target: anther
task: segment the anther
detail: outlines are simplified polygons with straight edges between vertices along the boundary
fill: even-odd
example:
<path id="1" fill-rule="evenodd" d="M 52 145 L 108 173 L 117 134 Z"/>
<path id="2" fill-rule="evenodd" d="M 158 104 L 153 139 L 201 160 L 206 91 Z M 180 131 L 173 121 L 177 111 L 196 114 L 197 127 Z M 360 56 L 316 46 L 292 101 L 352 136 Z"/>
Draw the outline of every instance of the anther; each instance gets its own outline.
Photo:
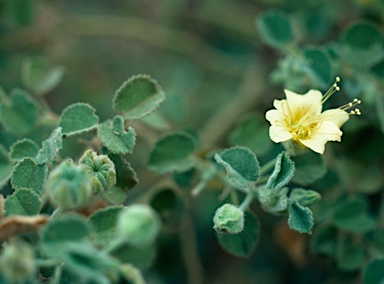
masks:
<path id="1" fill-rule="evenodd" d="M 340 82 L 340 77 L 337 76 L 336 78 L 336 82 Z"/>

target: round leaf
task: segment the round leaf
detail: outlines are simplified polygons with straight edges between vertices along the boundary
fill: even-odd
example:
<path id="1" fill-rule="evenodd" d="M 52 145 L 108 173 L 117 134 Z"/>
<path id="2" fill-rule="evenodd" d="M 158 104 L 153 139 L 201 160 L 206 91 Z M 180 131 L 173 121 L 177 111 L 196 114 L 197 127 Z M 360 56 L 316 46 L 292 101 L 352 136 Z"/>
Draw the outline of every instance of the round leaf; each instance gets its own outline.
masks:
<path id="1" fill-rule="evenodd" d="M 139 75 L 132 77 L 127 81 L 116 91 L 115 96 L 113 100 L 113 108 L 118 112 L 122 113 L 125 119 L 137 119 L 142 117 L 148 114 L 158 107 L 161 102 L 165 99 L 165 95 L 160 87 L 156 81 L 145 75 Z"/>
<path id="2" fill-rule="evenodd" d="M 37 153 L 38 153 L 39 149 L 36 143 L 33 141 L 29 139 L 24 138 L 15 142 L 11 147 L 10 151 L 10 155 L 11 159 L 16 161 L 20 160 L 25 157 L 29 157 L 33 158 L 36 157 Z"/>
<path id="3" fill-rule="evenodd" d="M 219 243 L 224 250 L 236 256 L 247 257 L 251 255 L 259 239 L 259 223 L 256 217 L 250 212 L 245 212 L 245 220 L 244 227 L 243 231 L 237 234 L 216 233 Z"/>
<path id="4" fill-rule="evenodd" d="M 384 268 L 383 270 L 384 264 L 384 258 L 380 258 L 370 261 L 365 269 L 364 274 L 364 283 L 367 284 L 379 284 L 384 282 Z"/>
<path id="5" fill-rule="evenodd" d="M 257 20 L 257 26 L 264 41 L 272 46 L 277 47 L 281 47 L 290 43 L 294 40 L 291 24 L 289 17 L 284 13 L 280 11 L 268 11 L 259 16 Z"/>
<path id="6" fill-rule="evenodd" d="M 0 107 L 0 118 L 5 128 L 9 131 L 17 135 L 22 135 L 32 130 L 34 127 L 38 117 L 38 107 L 36 103 L 26 92 L 19 89 L 12 90 L 11 99 L 11 105 L 1 104 Z"/>
<path id="7" fill-rule="evenodd" d="M 41 195 L 44 189 L 44 183 L 47 177 L 48 170 L 46 165 L 40 165 L 36 164 L 31 158 L 24 158 L 17 163 L 12 173 L 11 182 L 13 189 L 29 188 L 33 190 L 38 194 Z"/>
<path id="8" fill-rule="evenodd" d="M 228 179 L 232 182 L 237 186 L 244 189 L 248 188 L 250 186 L 250 182 L 256 182 L 259 176 L 260 167 L 257 159 L 255 155 L 252 151 L 247 148 L 243 147 L 233 147 L 224 151 L 219 154 L 215 154 L 215 158 L 217 162 L 221 165 L 226 168 L 227 174 Z"/>
<path id="9" fill-rule="evenodd" d="M 334 79 L 333 68 L 328 56 L 321 48 L 310 47 L 305 49 L 304 53 L 309 70 L 312 77 L 315 82 L 320 86 L 327 86 Z"/>
<path id="10" fill-rule="evenodd" d="M 191 155 L 195 149 L 194 138 L 189 134 L 185 132 L 177 132 L 168 135 L 160 139 L 155 145 L 153 149 L 150 154 L 147 164 L 152 170 L 160 174 L 173 171 L 184 171 L 192 167 L 194 162 L 191 157 Z"/>
<path id="11" fill-rule="evenodd" d="M 15 193 L 7 197 L 5 203 L 5 211 L 7 216 L 16 215 L 34 215 L 39 213 L 42 205 L 39 195 L 30 189 L 25 188 L 21 189 L 15 191 Z"/>
<path id="12" fill-rule="evenodd" d="M 128 132 L 125 131 L 124 126 L 124 119 L 120 116 L 116 116 L 113 121 L 113 123 L 109 120 L 99 125 L 97 133 L 99 139 L 112 153 L 117 154 L 121 154 L 132 153 L 135 143 L 136 134 L 133 128 L 129 127 Z"/>
<path id="13" fill-rule="evenodd" d="M 99 122 L 99 117 L 95 113 L 96 110 L 90 105 L 86 103 L 76 103 L 71 105 L 64 109 L 60 117 L 59 124 L 62 128 L 63 135 L 70 136 L 80 134 L 91 130 L 96 128 Z"/>

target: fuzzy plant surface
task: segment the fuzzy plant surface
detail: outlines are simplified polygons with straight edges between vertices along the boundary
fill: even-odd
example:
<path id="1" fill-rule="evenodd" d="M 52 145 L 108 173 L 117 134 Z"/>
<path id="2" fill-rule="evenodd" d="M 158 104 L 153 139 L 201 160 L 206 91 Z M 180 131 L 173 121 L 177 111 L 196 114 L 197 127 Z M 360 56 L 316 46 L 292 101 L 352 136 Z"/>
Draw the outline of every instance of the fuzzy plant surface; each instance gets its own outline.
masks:
<path id="1" fill-rule="evenodd" d="M 166 283 L 358 283 L 375 284 L 384 283 L 384 14 L 384 2 L 379 0 L 330 1 L 243 1 L 231 0 L 193 1 L 81 1 L 5 0 L 0 10 L 0 283 L 11 284 L 51 283 L 55 284 Z"/>

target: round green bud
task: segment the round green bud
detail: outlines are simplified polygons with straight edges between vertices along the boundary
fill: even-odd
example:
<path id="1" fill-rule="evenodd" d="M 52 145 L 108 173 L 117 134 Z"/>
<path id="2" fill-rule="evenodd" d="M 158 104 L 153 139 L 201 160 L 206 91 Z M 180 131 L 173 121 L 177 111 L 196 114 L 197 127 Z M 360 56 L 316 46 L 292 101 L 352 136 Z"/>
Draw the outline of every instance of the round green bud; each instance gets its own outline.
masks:
<path id="1" fill-rule="evenodd" d="M 116 184 L 116 174 L 115 167 L 113 163 L 108 156 L 104 155 L 97 155 L 97 153 L 91 150 L 87 150 L 80 159 L 79 162 L 80 166 L 84 169 L 90 177 L 91 181 L 92 190 L 93 194 L 96 194 L 105 191 L 109 189 Z"/>
<path id="2" fill-rule="evenodd" d="M 136 204 L 127 207 L 120 213 L 118 221 L 118 233 L 119 237 L 128 243 L 132 245 L 137 247 L 149 245 L 154 241 L 158 234 L 161 226 L 161 221 L 156 211 L 153 210 L 150 206 L 142 204 Z"/>
<path id="3" fill-rule="evenodd" d="M 92 191 L 90 180 L 84 169 L 76 165 L 70 160 L 66 160 L 57 167 L 51 172 L 45 185 L 46 191 L 52 203 L 58 207 L 65 209 L 73 209 L 81 207 L 87 204 L 90 198 Z"/>
<path id="4" fill-rule="evenodd" d="M 226 204 L 217 209 L 213 220 L 214 222 L 214 228 L 217 232 L 222 233 L 236 234 L 241 232 L 244 227 L 244 213 L 242 210 L 231 204 Z"/>
<path id="5" fill-rule="evenodd" d="M 31 246 L 25 242 L 17 241 L 18 242 L 4 243 L 4 248 L 2 254 L 0 258 L 0 270 L 2 275 L 11 283 L 26 283 L 30 279 L 35 276 L 36 268 L 34 258 L 34 252 Z"/>

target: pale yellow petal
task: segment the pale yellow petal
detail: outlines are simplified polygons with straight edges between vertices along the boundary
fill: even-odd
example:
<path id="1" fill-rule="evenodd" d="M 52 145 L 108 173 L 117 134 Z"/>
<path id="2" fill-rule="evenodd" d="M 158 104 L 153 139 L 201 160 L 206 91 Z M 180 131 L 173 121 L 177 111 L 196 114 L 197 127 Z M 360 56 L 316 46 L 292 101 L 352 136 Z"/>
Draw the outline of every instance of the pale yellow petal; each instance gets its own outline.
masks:
<path id="1" fill-rule="evenodd" d="M 283 113 L 278 110 L 273 109 L 268 111 L 267 111 L 265 116 L 267 120 L 272 124 L 270 125 L 276 125 L 277 123 L 282 124 L 283 124 L 284 120 L 284 116 Z"/>
<path id="2" fill-rule="evenodd" d="M 277 143 L 286 141 L 292 138 L 292 134 L 284 127 L 276 126 L 270 126 L 269 131 L 270 139 L 276 143 Z"/>
<path id="3" fill-rule="evenodd" d="M 328 121 L 332 122 L 340 128 L 347 120 L 348 122 L 349 117 L 348 113 L 346 111 L 339 109 L 331 109 L 325 111 L 321 114 L 323 122 L 324 121 Z"/>
<path id="4" fill-rule="evenodd" d="M 307 147 L 318 153 L 323 154 L 325 148 L 325 144 L 329 141 L 340 141 L 342 133 L 338 127 L 338 126 L 331 122 L 327 121 L 326 121 L 322 123 L 321 124 L 318 130 L 312 135 L 310 139 L 300 140 L 301 143 Z"/>
<path id="5" fill-rule="evenodd" d="M 273 103 L 273 105 L 277 110 L 282 111 L 283 111 L 282 103 L 287 100 L 283 99 L 284 100 L 277 100 L 275 99 Z"/>
<path id="6" fill-rule="evenodd" d="M 293 115 L 303 116 L 306 112 L 312 115 L 316 115 L 321 113 L 322 107 L 321 98 L 322 100 L 322 95 L 320 91 L 315 90 L 311 90 L 307 92 L 307 93 L 303 95 L 294 93 L 294 92 L 288 90 L 284 90 L 287 98 L 287 101 L 289 105 L 289 109 Z"/>

